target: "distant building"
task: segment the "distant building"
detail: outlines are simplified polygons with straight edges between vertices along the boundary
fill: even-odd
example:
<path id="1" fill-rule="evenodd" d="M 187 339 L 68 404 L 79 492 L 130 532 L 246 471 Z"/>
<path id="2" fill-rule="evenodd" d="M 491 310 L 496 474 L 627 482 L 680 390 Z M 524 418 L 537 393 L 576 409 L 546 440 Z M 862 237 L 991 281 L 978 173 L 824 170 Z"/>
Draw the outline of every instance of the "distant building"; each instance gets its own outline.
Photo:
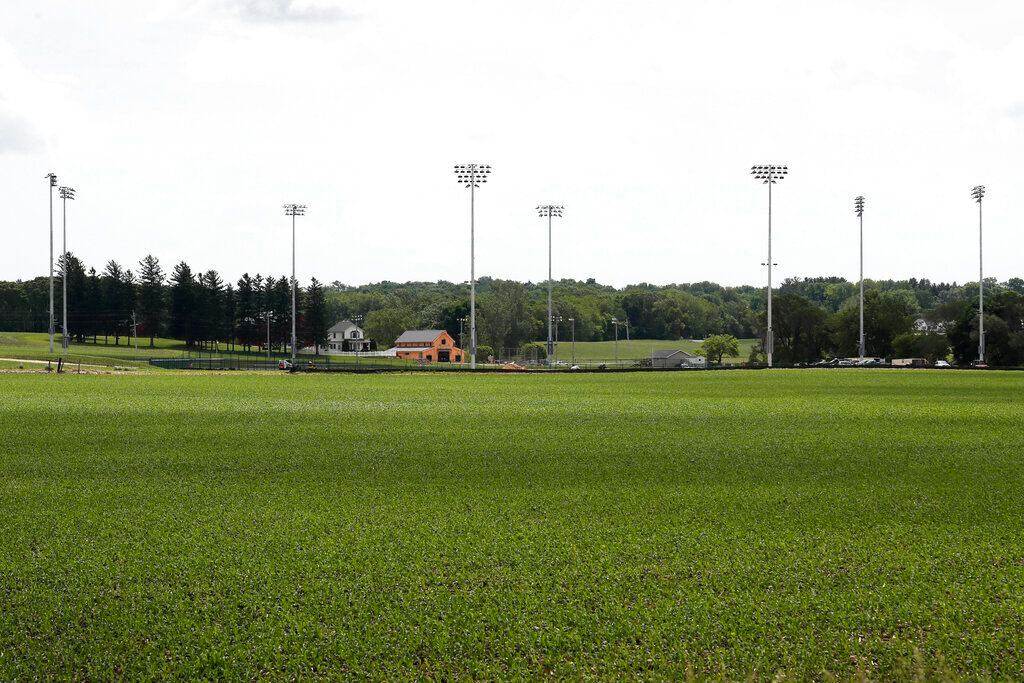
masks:
<path id="1" fill-rule="evenodd" d="M 418 360 L 429 362 L 449 362 L 462 363 L 463 351 L 456 347 L 454 340 L 445 330 L 411 330 L 405 332 L 395 340 L 395 346 L 387 352 L 400 358 Z"/>
<path id="2" fill-rule="evenodd" d="M 326 350 L 328 354 L 346 352 L 365 352 L 371 349 L 371 341 L 365 338 L 363 329 L 351 320 L 342 320 L 328 329 Z"/>
<path id="3" fill-rule="evenodd" d="M 651 361 L 651 366 L 655 368 L 702 368 L 706 367 L 706 357 L 694 355 L 682 350 L 656 350 L 652 352 Z"/>
<path id="4" fill-rule="evenodd" d="M 914 321 L 913 327 L 916 332 L 929 333 L 945 333 L 945 322 L 929 320 L 924 318 L 919 318 Z"/>

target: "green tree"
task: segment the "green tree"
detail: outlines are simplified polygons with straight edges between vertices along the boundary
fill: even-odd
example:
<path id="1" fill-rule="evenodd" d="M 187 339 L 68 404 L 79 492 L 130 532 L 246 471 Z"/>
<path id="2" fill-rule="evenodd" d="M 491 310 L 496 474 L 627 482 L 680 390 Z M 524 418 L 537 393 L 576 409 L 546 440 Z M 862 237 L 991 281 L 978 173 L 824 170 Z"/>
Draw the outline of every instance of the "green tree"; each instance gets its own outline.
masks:
<path id="1" fill-rule="evenodd" d="M 171 277 L 170 298 L 170 329 L 172 337 L 185 341 L 187 346 L 193 346 L 196 341 L 196 324 L 195 315 L 196 293 L 197 286 L 191 270 L 187 263 L 183 261 L 176 265 Z"/>
<path id="2" fill-rule="evenodd" d="M 322 284 L 314 277 L 306 291 L 304 314 L 305 332 L 306 339 L 311 342 L 318 355 L 321 346 L 326 346 L 328 331 L 330 324 L 327 314 L 326 301 Z"/>
<path id="3" fill-rule="evenodd" d="M 157 258 L 147 255 L 140 263 L 139 305 L 143 330 L 150 340 L 150 348 L 155 347 L 155 337 L 159 335 L 164 319 L 165 308 L 164 289 L 165 276 Z"/>
<path id="4" fill-rule="evenodd" d="M 721 364 L 723 356 L 735 357 L 739 357 L 739 345 L 738 341 L 733 335 L 714 335 L 704 340 L 701 347 L 701 351 L 709 361 L 719 364 Z"/>
<path id="5" fill-rule="evenodd" d="M 950 349 L 949 342 L 945 334 L 935 333 L 920 333 L 909 332 L 898 335 L 893 341 L 893 356 L 900 358 L 925 358 L 933 363 L 937 360 L 944 359 L 949 355 Z"/>

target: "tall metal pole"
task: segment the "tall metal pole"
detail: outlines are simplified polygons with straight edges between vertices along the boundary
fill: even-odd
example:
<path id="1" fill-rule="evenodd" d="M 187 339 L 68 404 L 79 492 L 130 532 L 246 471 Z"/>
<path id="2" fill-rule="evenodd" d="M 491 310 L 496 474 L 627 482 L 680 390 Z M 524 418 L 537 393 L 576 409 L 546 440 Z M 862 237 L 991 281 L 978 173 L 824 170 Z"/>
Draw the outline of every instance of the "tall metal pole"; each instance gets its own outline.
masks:
<path id="1" fill-rule="evenodd" d="M 768 264 L 767 319 L 767 331 L 766 338 L 767 348 L 766 352 L 767 364 L 769 368 L 773 367 L 773 359 L 774 343 L 772 319 L 773 312 L 772 299 L 773 296 L 772 287 L 772 186 L 773 182 L 768 182 Z"/>
<path id="2" fill-rule="evenodd" d="M 569 319 L 571 326 L 571 362 L 574 366 L 576 361 L 575 352 L 575 317 Z"/>
<path id="3" fill-rule="evenodd" d="M 866 347 L 864 321 L 864 290 L 863 257 L 864 253 L 863 246 L 863 216 L 865 200 L 863 196 L 859 196 L 855 198 L 855 212 L 859 219 L 860 261 L 859 300 L 859 337 L 858 346 L 860 359 L 863 360 L 866 355 Z"/>
<path id="4" fill-rule="evenodd" d="M 984 317 L 984 287 L 983 264 L 983 233 L 982 210 L 982 202 L 978 201 L 979 237 L 979 362 L 985 363 L 985 340 Z"/>
<path id="5" fill-rule="evenodd" d="M 470 211 L 470 247 L 471 273 L 470 284 L 471 288 L 470 315 L 470 369 L 476 369 L 477 342 L 477 333 L 475 305 L 475 190 L 479 183 L 485 183 L 492 168 L 488 165 L 472 164 L 456 165 L 454 169 L 458 182 L 469 189 L 471 194 Z"/>
<path id="6" fill-rule="evenodd" d="M 292 266 L 291 289 L 291 314 L 292 318 L 291 333 L 291 357 L 293 364 L 296 360 L 296 344 L 297 340 L 296 327 L 296 260 L 295 256 L 296 248 L 296 217 L 294 211 L 292 214 Z"/>
<path id="7" fill-rule="evenodd" d="M 54 310 L 54 276 L 53 253 L 53 189 L 57 183 L 57 178 L 55 174 L 51 172 L 45 177 L 49 179 L 49 322 L 48 326 L 49 342 L 49 351 L 52 355 L 54 351 L 54 325 L 55 321 Z"/>
<path id="8" fill-rule="evenodd" d="M 470 282 L 471 286 L 470 343 L 470 365 L 472 370 L 476 370 L 477 333 L 476 326 L 475 303 L 475 183 L 470 183 L 471 201 L 471 278 Z"/>
<path id="9" fill-rule="evenodd" d="M 61 186 L 59 189 L 59 195 L 62 200 L 63 241 L 62 258 L 62 307 L 63 311 L 62 324 L 62 348 L 65 352 L 69 347 L 67 289 L 68 263 L 66 220 L 66 203 L 68 199 L 75 200 L 75 192 L 74 188 Z"/>
<path id="10" fill-rule="evenodd" d="M 66 221 L 66 208 L 67 194 L 61 191 L 62 201 L 62 221 L 63 225 L 62 264 L 62 343 L 62 349 L 66 352 L 68 348 L 67 302 L 67 281 L 68 271 Z"/>
<path id="11" fill-rule="evenodd" d="M 615 362 L 618 363 L 618 322 L 617 318 L 613 318 L 612 322 L 614 326 L 615 341 L 614 348 Z"/>
<path id="12" fill-rule="evenodd" d="M 64 263 L 60 268 L 60 301 L 63 312 L 62 322 L 60 326 L 60 348 L 66 351 L 68 350 L 68 196 L 61 193 L 60 201 L 62 205 L 63 239 L 63 249 L 61 249 L 63 256 L 60 260 Z"/>
<path id="13" fill-rule="evenodd" d="M 750 173 L 757 179 L 768 185 L 768 259 L 766 264 L 768 268 L 767 309 L 767 326 L 765 344 L 767 365 L 769 368 L 773 367 L 773 361 L 774 341 L 772 319 L 773 314 L 772 295 L 772 269 L 774 265 L 772 257 L 772 185 L 785 177 L 788 173 L 788 166 L 772 164 L 753 166 Z"/>
<path id="14" fill-rule="evenodd" d="M 978 204 L 979 246 L 979 330 L 978 363 L 984 365 L 985 359 L 984 303 L 983 249 L 982 212 L 982 202 L 985 192 L 985 186 L 980 185 L 972 188 L 972 196 Z"/>
<path id="15" fill-rule="evenodd" d="M 548 291 L 547 306 L 548 323 L 547 330 L 547 356 L 550 360 L 554 354 L 554 348 L 552 331 L 553 319 L 552 294 L 552 279 L 553 275 L 552 266 L 552 213 L 549 211 L 547 215 L 548 219 L 549 255 Z"/>
<path id="16" fill-rule="evenodd" d="M 538 216 L 548 218 L 548 289 L 547 312 L 548 319 L 547 330 L 547 358 L 551 359 L 555 353 L 555 344 L 553 330 L 553 279 L 552 256 L 553 251 L 552 242 L 552 221 L 554 217 L 561 217 L 564 207 L 559 205 L 537 205 Z"/>
<path id="17" fill-rule="evenodd" d="M 291 288 L 291 357 L 293 365 L 296 360 L 297 334 L 296 318 L 297 314 L 296 299 L 296 217 L 305 214 L 306 205 L 293 204 L 284 204 L 285 214 L 292 217 L 292 265 Z"/>

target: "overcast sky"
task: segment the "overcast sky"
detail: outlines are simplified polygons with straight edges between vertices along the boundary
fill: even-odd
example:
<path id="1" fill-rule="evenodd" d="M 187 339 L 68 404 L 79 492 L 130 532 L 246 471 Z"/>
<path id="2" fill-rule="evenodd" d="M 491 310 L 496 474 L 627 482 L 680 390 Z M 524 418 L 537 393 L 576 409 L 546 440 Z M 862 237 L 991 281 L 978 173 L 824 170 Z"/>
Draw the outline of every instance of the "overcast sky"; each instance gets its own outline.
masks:
<path id="1" fill-rule="evenodd" d="M 132 268 L 148 252 L 159 257 L 167 270 L 183 258 L 195 269 L 215 268 L 232 281 L 244 271 L 283 274 L 290 270 L 290 227 L 281 203 L 306 203 L 309 215 L 299 219 L 298 276 L 353 284 L 384 280 L 466 280 L 469 276 L 469 197 L 452 176 L 453 163 L 491 163 L 494 175 L 477 196 L 477 274 L 537 281 L 546 278 L 546 226 L 533 209 L 540 202 L 566 205 L 555 227 L 555 277 L 594 278 L 607 283 L 717 281 L 725 284 L 764 283 L 767 192 L 748 175 L 752 163 L 787 163 L 791 175 L 773 191 L 776 276 L 858 275 L 853 196 L 865 194 L 866 276 L 968 281 L 977 279 L 977 208 L 969 196 L 972 185 L 986 184 L 986 274 L 1003 279 L 1024 273 L 1024 79 L 1024 2 L 651 1 L 384 2 L 277 0 L 5 1 L 0 6 L 0 199 L 3 203 L 0 280 L 33 277 L 48 271 L 47 171 L 79 192 L 68 210 L 69 249 L 98 269 L 111 257 Z"/>

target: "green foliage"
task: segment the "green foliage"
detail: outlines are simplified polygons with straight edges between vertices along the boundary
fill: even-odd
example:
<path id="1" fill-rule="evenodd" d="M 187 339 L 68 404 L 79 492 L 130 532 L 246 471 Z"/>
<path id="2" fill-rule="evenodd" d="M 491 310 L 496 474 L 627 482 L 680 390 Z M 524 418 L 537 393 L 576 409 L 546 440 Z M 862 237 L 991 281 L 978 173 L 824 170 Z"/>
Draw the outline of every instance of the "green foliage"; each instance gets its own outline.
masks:
<path id="1" fill-rule="evenodd" d="M 950 352 L 949 342 L 945 334 L 933 333 L 918 333 L 908 332 L 897 336 L 893 341 L 893 357 L 900 358 L 925 358 L 933 363 L 937 360 L 946 359 Z"/>
<path id="2" fill-rule="evenodd" d="M 704 340 L 701 346 L 701 351 L 708 361 L 714 363 L 721 364 L 724 356 L 733 357 L 739 357 L 739 341 L 731 335 L 714 335 Z"/>
<path id="3" fill-rule="evenodd" d="M 876 357 L 892 357 L 894 352 L 893 341 L 898 336 L 912 331 L 915 318 L 919 311 L 917 301 L 912 292 L 905 290 L 870 290 L 865 293 L 865 337 L 866 355 Z M 833 322 L 835 355 L 849 357 L 856 356 L 859 351 L 859 305 L 855 298 L 834 317 Z"/>
<path id="4" fill-rule="evenodd" d="M 686 679 L 740 679 L 1015 680 L 1024 668 L 1023 633 L 1024 469 L 1018 466 L 1024 373 L 953 373 L 849 370 L 546 376 L 176 374 L 118 377 L 0 375 L 0 577 L 1 679 L 511 679 Z M 40 426 L 59 414 L 59 427 Z"/>
<path id="5" fill-rule="evenodd" d="M 529 342 L 522 345 L 519 349 L 519 353 L 523 358 L 538 360 L 545 360 L 547 356 L 546 342 Z"/>

